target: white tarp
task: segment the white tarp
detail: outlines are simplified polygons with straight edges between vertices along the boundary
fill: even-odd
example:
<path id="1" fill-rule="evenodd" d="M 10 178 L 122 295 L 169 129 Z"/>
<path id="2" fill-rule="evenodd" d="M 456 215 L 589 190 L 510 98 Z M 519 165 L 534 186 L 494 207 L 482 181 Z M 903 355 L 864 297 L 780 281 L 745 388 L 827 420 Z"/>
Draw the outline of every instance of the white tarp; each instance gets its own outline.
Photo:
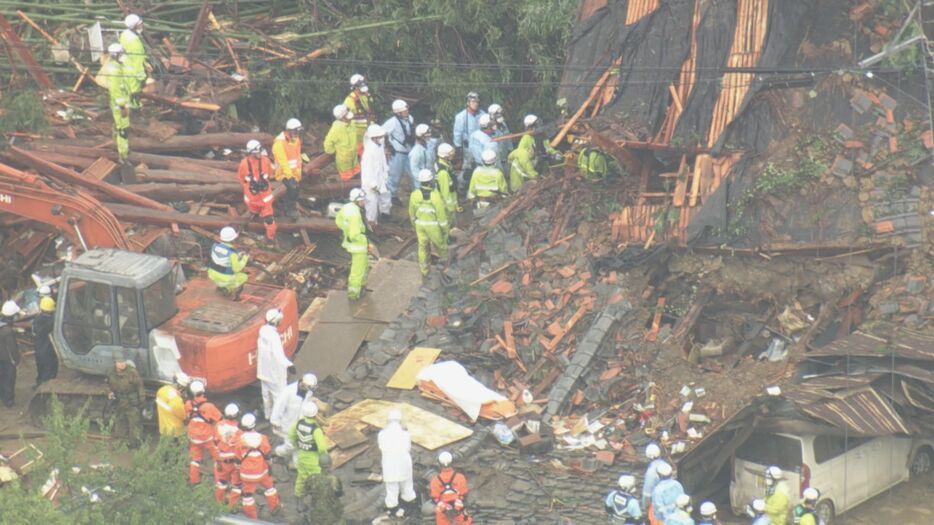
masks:
<path id="1" fill-rule="evenodd" d="M 430 381 L 470 417 L 471 421 L 476 421 L 480 413 L 481 407 L 485 403 L 497 401 L 507 401 L 506 397 L 488 388 L 472 377 L 460 363 L 453 361 L 444 361 L 424 368 L 415 376 L 418 381 Z"/>

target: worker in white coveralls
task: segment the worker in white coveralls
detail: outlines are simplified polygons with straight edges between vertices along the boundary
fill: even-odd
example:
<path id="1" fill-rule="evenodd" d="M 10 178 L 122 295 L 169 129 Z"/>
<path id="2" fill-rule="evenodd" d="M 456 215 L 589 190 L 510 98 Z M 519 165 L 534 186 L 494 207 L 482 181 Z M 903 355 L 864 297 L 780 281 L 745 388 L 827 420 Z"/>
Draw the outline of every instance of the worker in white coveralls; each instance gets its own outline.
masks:
<path id="1" fill-rule="evenodd" d="M 317 377 L 311 373 L 307 373 L 302 376 L 301 380 L 291 383 L 284 387 L 276 398 L 269 421 L 272 426 L 273 433 L 281 439 L 281 443 L 275 447 L 275 454 L 284 458 L 291 458 L 290 464 L 293 468 L 297 468 L 297 451 L 291 444 L 289 438 L 289 432 L 301 416 L 303 402 L 309 401 L 313 402 L 313 390 L 317 385 Z"/>
<path id="2" fill-rule="evenodd" d="M 389 165 L 386 155 L 385 142 L 386 130 L 377 124 L 370 124 L 365 133 L 361 165 L 361 187 L 365 192 L 365 215 L 367 223 L 371 226 L 377 225 L 380 218 L 389 218 L 392 204 L 392 196 L 389 190 Z"/>
<path id="3" fill-rule="evenodd" d="M 267 322 L 260 328 L 257 343 L 257 378 L 261 383 L 264 416 L 268 419 L 271 417 L 276 398 L 279 393 L 287 384 L 287 376 L 289 369 L 293 369 L 293 363 L 286 357 L 279 332 L 278 326 L 283 318 L 283 313 L 279 308 L 268 309 L 265 316 Z"/>
<path id="4" fill-rule="evenodd" d="M 386 490 L 384 502 L 389 516 L 402 517 L 406 514 L 405 506 L 399 507 L 400 491 L 404 506 L 414 501 L 416 497 L 413 482 L 413 470 L 411 452 L 411 438 L 409 433 L 402 425 L 402 413 L 397 409 L 391 409 L 388 414 L 387 426 L 378 433 L 378 443 L 382 458 L 382 475 Z"/>

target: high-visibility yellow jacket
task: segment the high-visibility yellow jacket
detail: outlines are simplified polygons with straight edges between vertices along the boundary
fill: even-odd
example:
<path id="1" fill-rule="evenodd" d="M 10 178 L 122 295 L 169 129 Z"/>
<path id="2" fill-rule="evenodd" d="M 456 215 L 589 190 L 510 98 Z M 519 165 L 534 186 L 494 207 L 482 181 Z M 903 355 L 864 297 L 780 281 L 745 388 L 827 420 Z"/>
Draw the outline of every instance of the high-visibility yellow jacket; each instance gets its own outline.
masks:
<path id="1" fill-rule="evenodd" d="M 301 181 L 302 175 L 302 159 L 301 154 L 302 143 L 301 138 L 295 137 L 291 140 L 287 139 L 284 131 L 275 138 L 272 149 L 273 157 L 276 163 L 276 169 L 275 178 L 280 181 L 287 178 L 293 178 L 297 181 Z"/>
<path id="2" fill-rule="evenodd" d="M 185 419 L 186 415 L 184 405 L 184 400 L 174 385 L 165 385 L 157 391 L 156 400 L 159 428 L 160 435 L 167 436 L 181 436 L 185 434 Z"/>
<path id="3" fill-rule="evenodd" d="M 340 209 L 335 218 L 335 223 L 342 232 L 342 247 L 350 253 L 366 253 L 369 245 L 366 235 L 366 228 L 363 219 L 360 206 L 353 202 L 349 202 Z"/>

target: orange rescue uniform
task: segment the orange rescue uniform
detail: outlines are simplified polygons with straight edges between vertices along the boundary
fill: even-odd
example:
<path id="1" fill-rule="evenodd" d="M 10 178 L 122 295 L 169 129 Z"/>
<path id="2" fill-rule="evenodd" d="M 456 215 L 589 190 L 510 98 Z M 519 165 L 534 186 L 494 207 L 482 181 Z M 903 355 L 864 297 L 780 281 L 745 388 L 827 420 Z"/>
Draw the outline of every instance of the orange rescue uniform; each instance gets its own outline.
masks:
<path id="1" fill-rule="evenodd" d="M 226 492 L 230 488 L 230 493 L 227 498 L 228 505 L 233 508 L 239 500 L 241 492 L 239 476 L 239 464 L 238 449 L 242 433 L 235 419 L 223 419 L 217 425 L 215 431 L 215 443 L 217 451 L 216 460 L 214 466 L 215 488 L 215 497 L 218 503 L 223 503 Z"/>
<path id="2" fill-rule="evenodd" d="M 440 472 L 430 483 L 430 494 L 436 505 L 435 509 L 436 525 L 469 525 L 473 523 L 472 517 L 468 515 L 466 507 L 466 499 L 469 489 L 465 475 L 451 467 L 445 467 Z"/>
<path id="3" fill-rule="evenodd" d="M 186 401 L 185 405 L 186 415 L 186 420 L 188 424 L 189 451 L 191 459 L 189 466 L 189 483 L 194 484 L 199 483 L 201 478 L 200 466 L 204 456 L 204 452 L 208 453 L 212 459 L 216 460 L 216 449 L 214 445 L 215 429 L 216 423 L 222 419 L 221 414 L 214 404 L 208 401 L 204 395 L 198 395 L 194 399 Z"/>
<path id="4" fill-rule="evenodd" d="M 243 188 L 244 201 L 250 213 L 257 214 L 264 219 L 266 237 L 270 240 L 275 238 L 277 226 L 273 217 L 273 205 L 274 197 L 271 183 L 272 175 L 272 167 L 269 158 L 264 155 L 257 158 L 250 154 L 241 160 L 238 170 L 238 177 Z"/>
<path id="5" fill-rule="evenodd" d="M 250 434 L 259 434 L 254 430 L 242 432 L 238 450 L 238 455 L 240 459 L 240 479 L 242 484 L 243 500 L 243 511 L 246 516 L 252 519 L 257 519 L 257 509 L 254 495 L 258 487 L 262 487 L 270 511 L 274 512 L 279 506 L 279 497 L 271 476 L 269 470 L 268 458 L 272 450 L 267 437 L 261 434 L 261 445 L 255 449 L 246 445 L 246 437 Z"/>

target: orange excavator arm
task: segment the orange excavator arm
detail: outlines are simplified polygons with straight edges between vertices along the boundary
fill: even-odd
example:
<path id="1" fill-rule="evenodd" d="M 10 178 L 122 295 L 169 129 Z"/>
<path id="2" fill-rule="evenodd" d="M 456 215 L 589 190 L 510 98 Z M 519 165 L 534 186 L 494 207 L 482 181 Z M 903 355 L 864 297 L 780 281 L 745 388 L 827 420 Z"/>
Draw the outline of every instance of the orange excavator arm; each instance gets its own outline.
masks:
<path id="1" fill-rule="evenodd" d="M 20 171 L 7 165 L 0 163 L 0 212 L 5 212 L 44 223 L 54 227 L 71 240 L 73 244 L 86 250 L 94 248 L 109 248 L 130 249 L 128 239 L 122 226 L 115 216 L 96 199 L 85 191 L 75 188 L 58 189 L 38 176 Z"/>

